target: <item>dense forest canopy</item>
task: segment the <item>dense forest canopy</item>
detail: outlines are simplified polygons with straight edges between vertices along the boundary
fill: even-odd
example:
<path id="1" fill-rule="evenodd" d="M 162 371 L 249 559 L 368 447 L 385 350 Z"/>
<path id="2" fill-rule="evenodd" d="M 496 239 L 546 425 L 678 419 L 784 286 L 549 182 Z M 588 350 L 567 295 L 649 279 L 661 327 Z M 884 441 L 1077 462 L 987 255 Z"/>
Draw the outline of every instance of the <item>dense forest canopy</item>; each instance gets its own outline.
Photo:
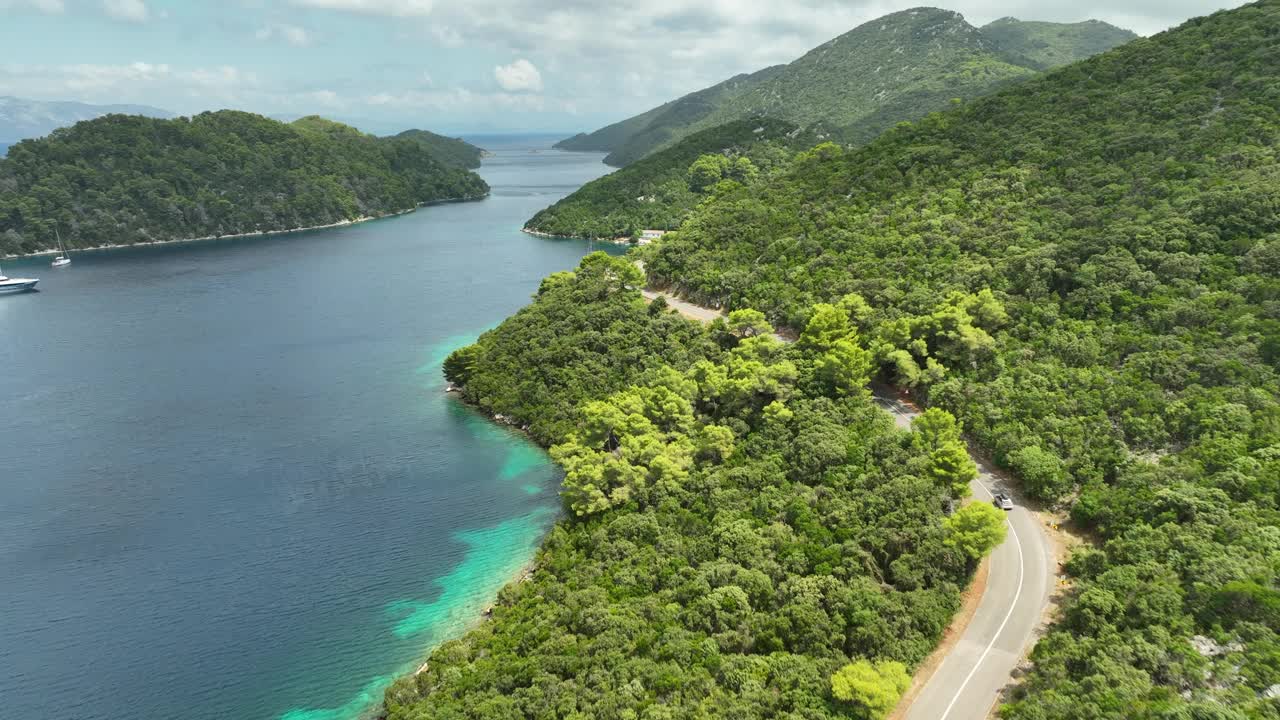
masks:
<path id="1" fill-rule="evenodd" d="M 729 123 L 698 132 L 672 146 L 605 176 L 589 182 L 570 195 L 538 213 L 525 224 L 527 229 L 561 236 L 602 238 L 634 238 L 642 229 L 675 229 L 696 205 L 712 196 L 720 179 L 750 184 L 787 164 L 798 148 L 812 146 L 815 137 L 790 123 L 764 118 L 753 118 Z M 724 169 L 712 183 L 692 169 L 705 154 L 724 158 Z"/>
<path id="2" fill-rule="evenodd" d="M 376 138 L 344 125 L 313 116 L 287 124 L 244 112 L 222 111 L 169 120 L 114 114 L 58 130 L 45 138 L 17 143 L 0 162 L 0 255 L 35 252 L 56 247 L 55 226 L 69 247 L 87 247 L 291 229 L 404 211 L 430 201 L 484 197 L 489 188 L 478 175 L 442 162 L 420 143 L 412 139 Z"/>
<path id="3" fill-rule="evenodd" d="M 864 143 L 900 121 L 915 119 L 946 106 L 951 100 L 977 97 L 1009 83 L 1035 75 L 1037 71 L 1085 57 L 1131 39 L 1135 35 L 1103 23 L 998 25 L 1004 40 L 1022 52 L 1008 52 L 1000 42 L 965 21 L 958 13 L 932 8 L 917 8 L 893 13 L 864 24 L 816 48 L 791 63 L 740 76 L 591 133 L 561 141 L 561 149 L 609 151 L 606 162 L 621 167 L 675 144 L 692 133 L 737 120 L 761 116 L 782 119 L 841 142 Z"/>
<path id="4" fill-rule="evenodd" d="M 394 138 L 413 140 L 421 144 L 437 159 L 451 166 L 478 170 L 486 151 L 461 139 L 444 136 L 426 130 L 414 129 L 400 133 Z"/>
<path id="5" fill-rule="evenodd" d="M 907 670 L 931 652 L 955 610 L 978 559 L 1003 538 L 1004 515 L 985 503 L 972 503 L 947 518 L 946 511 L 967 494 L 974 467 L 959 443 L 960 428 L 945 411 L 925 413 L 914 432 L 899 430 L 864 389 L 872 366 L 851 319 L 856 305 L 828 305 L 795 344 L 782 344 L 760 314 L 742 310 L 706 329 L 640 297 L 641 274 L 629 259 L 594 253 L 577 270 L 548 276 L 531 305 L 447 360 L 444 372 L 470 403 L 528 428 L 566 471 L 563 491 L 569 514 L 550 534 L 530 579 L 505 589 L 488 624 L 434 651 L 424 672 L 397 682 L 387 693 L 389 718 L 593 718 L 879 718 L 902 692 Z"/>
<path id="6" fill-rule="evenodd" d="M 914 124 L 901 126 L 856 152 L 821 145 L 763 183 L 720 194 L 646 255 L 650 279 L 708 303 L 756 308 L 783 325 L 805 327 L 816 303 L 856 295 L 866 305 L 857 326 L 881 373 L 958 416 L 973 436 L 1019 476 L 1029 493 L 1063 505 L 1101 540 L 1099 549 L 1078 553 L 1069 568 L 1077 585 L 1059 623 L 1034 651 L 1036 666 L 1005 715 L 1017 719 L 1280 718 L 1280 587 L 1280 156 L 1280 0 L 1262 0 L 1128 45 Z"/>

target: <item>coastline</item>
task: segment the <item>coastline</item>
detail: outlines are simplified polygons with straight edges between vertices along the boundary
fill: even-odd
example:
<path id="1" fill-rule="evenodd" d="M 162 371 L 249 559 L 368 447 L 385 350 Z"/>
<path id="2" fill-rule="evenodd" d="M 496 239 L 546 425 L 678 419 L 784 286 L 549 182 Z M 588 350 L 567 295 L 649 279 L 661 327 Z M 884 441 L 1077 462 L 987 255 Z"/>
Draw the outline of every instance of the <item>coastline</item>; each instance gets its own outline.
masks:
<path id="1" fill-rule="evenodd" d="M 492 619 L 494 610 L 498 605 L 498 600 L 504 590 L 510 586 L 531 581 L 539 566 L 539 556 L 542 551 L 542 541 L 539 541 L 532 557 L 509 576 L 484 606 L 467 622 L 448 637 L 441 639 L 429 646 L 421 657 L 421 661 L 413 671 L 396 675 L 396 679 L 403 677 L 416 677 L 429 670 L 431 655 L 443 644 L 463 636 Z M 379 702 L 379 708 L 382 709 L 383 703 Z"/>
<path id="2" fill-rule="evenodd" d="M 98 251 L 125 248 L 175 244 L 224 239 L 273 236 L 345 227 L 375 220 L 401 216 L 415 212 L 419 209 L 431 206 L 483 200 L 490 196 L 486 193 L 480 196 L 438 199 L 424 202 L 410 208 L 378 215 L 364 216 L 322 225 L 273 230 L 262 230 L 251 232 L 149 241 L 130 243 L 109 244 L 79 248 L 69 248 L 69 252 L 78 252 Z M 54 255 L 60 252 L 57 248 L 23 254 L 5 255 L 0 258 L 6 260 Z"/>
<path id="3" fill-rule="evenodd" d="M 629 238 L 622 237 L 608 238 L 596 238 L 583 236 L 569 235 L 564 235 L 535 230 L 528 227 L 522 227 L 520 232 L 539 237 L 557 239 L 580 240 L 603 242 L 608 242 L 622 246 L 626 246 L 638 244 L 634 242 Z"/>
<path id="4" fill-rule="evenodd" d="M 429 670 L 431 656 L 442 644 L 463 636 L 492 619 L 493 613 L 504 590 L 510 586 L 531 581 L 538 568 L 545 538 L 538 541 L 530 558 L 510 574 L 507 578 L 466 623 L 457 627 L 445 638 L 439 639 L 427 647 L 412 671 L 397 674 L 395 679 L 406 677 L 416 677 Z M 493 414 L 465 400 L 462 387 L 447 382 L 443 391 L 446 397 L 501 430 L 517 434 L 526 441 L 544 450 L 546 449 L 529 434 L 527 425 L 520 426 L 503 414 Z M 548 532 L 562 519 L 564 511 L 560 509 Z M 383 717 L 385 701 L 380 701 L 377 706 L 379 714 L 373 717 Z"/>

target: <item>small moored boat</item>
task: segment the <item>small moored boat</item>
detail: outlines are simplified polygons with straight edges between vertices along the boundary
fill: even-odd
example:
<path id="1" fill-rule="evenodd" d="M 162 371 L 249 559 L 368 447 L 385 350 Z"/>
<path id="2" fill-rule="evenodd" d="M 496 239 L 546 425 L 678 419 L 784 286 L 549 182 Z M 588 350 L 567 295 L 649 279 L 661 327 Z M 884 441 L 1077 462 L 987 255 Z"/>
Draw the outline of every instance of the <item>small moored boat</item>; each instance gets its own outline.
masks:
<path id="1" fill-rule="evenodd" d="M 71 264 L 71 260 L 66 250 L 65 246 L 61 240 L 60 234 L 55 226 L 55 233 L 57 237 L 59 249 L 59 254 L 52 261 L 51 266 L 55 268 L 64 267 Z"/>

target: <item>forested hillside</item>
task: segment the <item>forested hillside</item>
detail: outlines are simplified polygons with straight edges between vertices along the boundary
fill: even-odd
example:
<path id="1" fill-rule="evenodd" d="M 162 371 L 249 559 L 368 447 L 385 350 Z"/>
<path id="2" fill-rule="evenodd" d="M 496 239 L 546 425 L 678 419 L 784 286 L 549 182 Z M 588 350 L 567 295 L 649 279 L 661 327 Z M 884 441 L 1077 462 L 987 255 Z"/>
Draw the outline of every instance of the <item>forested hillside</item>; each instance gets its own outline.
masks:
<path id="1" fill-rule="evenodd" d="M 446 165 L 414 139 L 378 139 L 341 124 L 310 116 L 289 125 L 243 112 L 219 111 L 170 121 L 114 114 L 55 131 L 46 138 L 14 144 L 0 163 L 0 254 L 28 253 L 55 247 L 55 225 L 70 248 L 292 229 L 408 210 L 429 201 L 481 197 L 488 192 L 485 182 L 472 172 Z"/>
<path id="2" fill-rule="evenodd" d="M 595 253 L 576 270 L 544 279 L 533 304 L 445 361 L 445 373 L 469 402 L 528 428 L 566 471 L 563 494 L 569 515 L 550 533 L 530 579 L 504 589 L 488 623 L 434 651 L 424 671 L 395 683 L 386 694 L 390 720 L 441 718 L 812 718 L 881 717 L 903 692 L 911 668 L 931 651 L 959 604 L 959 594 L 982 555 L 1004 538 L 1004 514 L 982 501 L 946 516 L 977 472 L 959 441 L 959 428 L 947 413 L 934 410 L 918 419 L 915 432 L 900 431 L 864 390 L 872 365 L 849 318 L 862 312 L 853 300 L 819 308 L 796 344 L 778 341 L 761 314 L 742 310 L 708 329 L 673 314 L 660 302 L 646 307 L 636 287 L 642 276 L 630 260 Z"/>
<path id="3" fill-rule="evenodd" d="M 393 137 L 412 140 L 421 144 L 437 159 L 451 166 L 470 169 L 478 169 L 486 152 L 482 149 L 459 138 L 452 138 L 423 130 L 407 130 Z"/>
<path id="4" fill-rule="evenodd" d="M 1082 60 L 1128 42 L 1138 37 L 1134 32 L 1092 19 L 1076 23 L 1060 23 L 1020 20 L 1007 16 L 981 27 L 981 32 L 1005 51 L 1027 59 L 1040 69 L 1046 70 Z"/>
<path id="5" fill-rule="evenodd" d="M 1034 651 L 1036 665 L 1004 716 L 1023 720 L 1122 718 L 1280 718 L 1280 587 L 1280 156 L 1280 0 L 1265 0 L 1183 25 L 889 133 L 853 153 L 830 144 L 811 150 L 769 181 L 718 196 L 648 254 L 649 278 L 703 301 L 761 310 L 782 324 L 805 328 L 817 304 L 856 294 L 866 305 L 855 321 L 878 371 L 959 417 L 973 436 L 1019 477 L 1029 493 L 1069 508 L 1073 519 L 1099 539 L 1098 549 L 1078 553 L 1068 567 L 1075 585 L 1059 622 Z M 989 308 L 956 300 L 972 294 L 991 299 Z"/>
<path id="6" fill-rule="evenodd" d="M 528 220 L 528 230 L 577 237 L 630 237 L 643 228 L 669 229 L 678 226 L 696 204 L 708 198 L 712 187 L 694 188 L 689 166 L 703 154 L 722 154 L 732 161 L 745 156 L 767 173 L 781 161 L 781 151 L 810 148 L 818 138 L 834 137 L 847 142 L 864 142 L 894 124 L 946 106 L 953 98 L 974 96 L 1002 85 L 1006 79 L 1030 77 L 1032 68 L 1052 67 L 1086 57 L 1134 38 L 1131 32 L 1095 21 L 1072 24 L 1024 22 L 1006 18 L 977 31 L 954 12 L 923 9 L 889 15 L 832 41 L 788 66 L 780 66 L 697 93 L 595 133 L 560 142 L 560 149 L 614 149 L 606 161 L 624 168 L 592 182 Z M 749 135 L 749 129 L 790 126 L 786 136 L 773 139 L 773 133 Z M 881 84 L 893 74 L 892 87 Z M 862 102 L 874 91 L 874 103 Z M 789 120 L 764 119 L 764 114 Z M 1000 36 L 996 43 L 988 28 Z"/>
<path id="7" fill-rule="evenodd" d="M 743 91 L 780 70 L 782 66 L 775 66 L 750 74 L 741 74 L 709 88 L 694 92 L 634 117 L 624 120 L 588 134 L 580 134 L 557 143 L 554 147 L 562 150 L 607 152 L 606 163 L 621 167 L 637 159 L 655 147 L 665 142 L 687 125 L 703 118 L 728 98 Z"/>
<path id="8" fill-rule="evenodd" d="M 603 238 L 636 237 L 642 229 L 675 229 L 696 205 L 725 188 L 720 181 L 750 184 L 787 164 L 797 149 L 813 145 L 813 135 L 785 122 L 762 118 L 733 122 L 698 132 L 673 146 L 592 182 L 537 214 L 526 223 L 526 229 L 560 236 Z M 695 168 L 695 164 L 706 155 L 712 155 Z"/>
<path id="9" fill-rule="evenodd" d="M 1009 43 L 1017 44 L 1030 54 L 1007 52 L 996 41 L 965 21 L 958 13 L 932 8 L 918 8 L 891 14 L 864 24 L 822 45 L 789 64 L 738 77 L 598 131 L 561 142 L 561 149 L 610 151 L 605 162 L 621 167 L 673 144 L 695 132 L 729 122 L 763 116 L 784 120 L 842 142 L 863 143 L 901 120 L 914 120 L 955 100 L 980 96 L 1011 82 L 1033 76 L 1037 70 L 1079 58 L 1085 50 L 1101 51 L 1133 36 L 1103 23 L 1083 23 L 1059 28 L 1055 23 L 1028 23 L 1026 27 L 1000 26 Z"/>

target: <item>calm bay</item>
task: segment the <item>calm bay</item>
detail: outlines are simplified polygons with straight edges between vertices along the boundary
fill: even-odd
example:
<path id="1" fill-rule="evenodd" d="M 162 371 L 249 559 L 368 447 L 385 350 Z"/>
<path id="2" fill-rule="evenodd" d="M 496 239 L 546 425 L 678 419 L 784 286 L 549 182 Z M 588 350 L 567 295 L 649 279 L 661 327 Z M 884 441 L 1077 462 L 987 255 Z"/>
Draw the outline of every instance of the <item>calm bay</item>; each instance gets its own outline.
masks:
<path id="1" fill-rule="evenodd" d="M 481 171 L 494 193 L 485 201 L 430 207 L 416 213 L 328 231 L 75 253 L 73 266 L 54 272 L 45 258 L 5 262 L 7 275 L 42 277 L 41 292 L 0 298 L 0 718 L 346 720 L 366 712 L 392 677 L 413 668 L 431 645 L 459 632 L 526 563 L 559 511 L 558 473 L 542 451 L 445 396 L 439 362 L 526 303 L 544 275 L 576 265 L 587 243 L 525 236 L 518 228 L 533 213 L 607 170 L 597 155 L 553 152 L 549 138 L 476 138 L 494 152 Z"/>

